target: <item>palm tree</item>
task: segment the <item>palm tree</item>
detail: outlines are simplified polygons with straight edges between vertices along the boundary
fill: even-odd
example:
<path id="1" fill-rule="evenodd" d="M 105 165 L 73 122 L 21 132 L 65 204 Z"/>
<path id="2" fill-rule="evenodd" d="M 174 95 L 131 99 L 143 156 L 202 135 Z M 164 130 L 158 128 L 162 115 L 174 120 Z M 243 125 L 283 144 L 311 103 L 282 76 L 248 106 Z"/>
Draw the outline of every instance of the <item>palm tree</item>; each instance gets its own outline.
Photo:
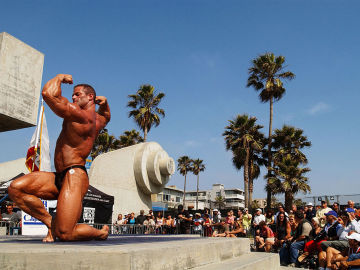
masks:
<path id="1" fill-rule="evenodd" d="M 143 142 L 144 140 L 141 136 L 139 132 L 134 129 L 130 130 L 132 131 L 125 131 L 119 138 L 120 144 L 122 148 L 137 144 Z"/>
<path id="2" fill-rule="evenodd" d="M 274 53 L 265 53 L 264 55 L 260 55 L 259 57 L 252 60 L 252 65 L 249 69 L 249 76 L 247 84 L 247 88 L 251 86 L 257 91 L 261 91 L 259 97 L 262 102 L 269 102 L 270 104 L 269 136 L 268 137 L 268 174 L 271 178 L 271 172 L 270 170 L 272 162 L 271 150 L 272 134 L 273 108 L 273 102 L 280 100 L 286 91 L 281 80 L 281 79 L 292 80 L 295 76 L 292 72 L 288 71 L 283 71 L 284 67 L 285 57 L 281 56 L 275 57 Z M 267 198 L 267 206 L 271 206 L 271 191 L 268 187 Z"/>
<path id="3" fill-rule="evenodd" d="M 217 208 L 221 210 L 224 205 L 225 207 L 225 198 L 220 195 L 216 197 L 215 196 L 215 200 L 214 204 L 215 202 L 215 208 L 216 206 L 217 204 Z"/>
<path id="4" fill-rule="evenodd" d="M 225 127 L 225 131 L 222 135 L 225 137 L 226 149 L 233 151 L 233 163 L 235 167 L 239 170 L 244 166 L 244 181 L 245 203 L 245 207 L 249 206 L 248 194 L 249 172 L 249 167 L 250 153 L 251 149 L 260 150 L 262 146 L 258 136 L 259 130 L 262 126 L 256 124 L 256 117 L 250 117 L 245 114 L 243 115 L 237 115 L 233 120 L 229 120 L 229 125 Z"/>
<path id="5" fill-rule="evenodd" d="M 177 169 L 180 173 L 180 174 L 184 176 L 184 186 L 183 201 L 183 205 L 185 209 L 185 203 L 186 185 L 186 177 L 188 172 L 191 171 L 191 166 L 190 168 L 191 163 L 191 159 L 187 156 L 181 156 L 178 160 L 178 165 Z"/>
<path id="6" fill-rule="evenodd" d="M 158 126 L 160 123 L 160 116 L 165 117 L 165 113 L 163 109 L 157 107 L 165 95 L 165 94 L 161 92 L 156 94 L 155 88 L 151 85 L 141 85 L 137 92 L 133 95 L 129 95 L 130 100 L 127 105 L 129 107 L 134 109 L 129 112 L 128 116 L 133 117 L 138 126 L 143 130 L 144 136 L 144 142 L 146 141 L 148 133 L 153 125 Z"/>
<path id="7" fill-rule="evenodd" d="M 93 160 L 100 154 L 108 152 L 121 148 L 120 143 L 121 142 L 114 137 L 116 136 L 110 135 L 108 134 L 108 130 L 106 129 L 102 129 L 104 130 L 101 130 L 98 136 L 95 140 L 93 147 L 90 154 Z"/>
<path id="8" fill-rule="evenodd" d="M 273 138 L 273 147 L 277 150 L 274 154 L 274 161 L 279 158 L 280 160 L 283 155 L 290 154 L 294 160 L 295 159 L 303 164 L 307 164 L 307 159 L 305 155 L 301 150 L 306 147 L 311 147 L 311 143 L 306 136 L 303 135 L 303 130 L 288 125 L 284 125 L 281 129 L 276 129 Z"/>
<path id="9" fill-rule="evenodd" d="M 191 170 L 197 177 L 197 185 L 196 202 L 196 210 L 198 210 L 198 201 L 199 183 L 199 173 L 205 170 L 205 165 L 203 164 L 203 160 L 197 159 L 191 161 Z"/>
<path id="10" fill-rule="evenodd" d="M 300 165 L 304 165 L 308 163 L 306 156 L 301 150 L 306 147 L 307 148 L 311 146 L 311 143 L 306 136 L 303 135 L 303 130 L 290 126 L 285 125 L 280 129 L 276 129 L 273 138 L 273 146 L 276 151 L 273 154 L 274 157 L 273 162 L 273 176 L 270 182 L 273 189 L 277 191 L 277 193 L 285 193 L 285 205 L 289 211 L 290 206 L 291 207 L 294 196 L 297 192 L 301 191 L 306 192 L 311 190 L 307 183 L 307 178 L 302 175 L 311 170 L 310 169 L 300 167 Z"/>
<path id="11" fill-rule="evenodd" d="M 294 197 L 297 193 L 301 191 L 305 194 L 312 189 L 310 187 L 308 184 L 308 178 L 303 175 L 311 170 L 308 168 L 304 168 L 300 167 L 301 163 L 297 160 L 293 158 L 291 154 L 285 154 L 274 163 L 274 167 L 270 169 L 272 169 L 274 173 L 269 179 L 269 182 L 273 189 L 274 194 L 285 193 L 285 210 L 289 211 L 293 203 Z"/>

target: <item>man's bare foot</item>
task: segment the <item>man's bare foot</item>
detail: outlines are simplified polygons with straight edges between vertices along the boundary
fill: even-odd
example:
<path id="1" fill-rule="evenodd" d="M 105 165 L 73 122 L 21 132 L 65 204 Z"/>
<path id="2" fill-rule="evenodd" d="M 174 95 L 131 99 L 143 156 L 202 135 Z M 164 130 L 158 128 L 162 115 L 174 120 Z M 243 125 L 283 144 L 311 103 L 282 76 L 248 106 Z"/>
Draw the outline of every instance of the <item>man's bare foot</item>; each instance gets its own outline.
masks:
<path id="1" fill-rule="evenodd" d="M 48 229 L 48 233 L 46 237 L 45 238 L 44 237 L 42 241 L 45 243 L 54 242 L 54 239 L 52 234 L 51 229 Z"/>
<path id="2" fill-rule="evenodd" d="M 106 225 L 104 225 L 100 231 L 103 233 L 98 237 L 95 239 L 100 240 L 106 240 L 108 237 L 109 231 L 109 227 Z"/>

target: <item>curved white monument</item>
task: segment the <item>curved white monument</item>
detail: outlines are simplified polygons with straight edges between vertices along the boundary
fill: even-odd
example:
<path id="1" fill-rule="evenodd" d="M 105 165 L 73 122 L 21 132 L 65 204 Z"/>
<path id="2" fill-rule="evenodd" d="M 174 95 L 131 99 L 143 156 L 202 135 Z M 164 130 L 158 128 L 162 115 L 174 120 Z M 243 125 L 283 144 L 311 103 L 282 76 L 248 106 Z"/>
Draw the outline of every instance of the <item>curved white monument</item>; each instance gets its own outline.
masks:
<path id="1" fill-rule="evenodd" d="M 175 173 L 175 162 L 163 149 L 157 142 L 148 142 L 135 145 L 99 155 L 92 163 L 89 174 L 89 180 L 91 185 L 104 192 L 115 197 L 113 212 L 113 220 L 116 220 L 118 213 L 125 214 L 133 212 L 138 213 L 141 209 L 146 210 L 151 209 L 151 194 L 159 193 L 169 180 L 170 176 Z"/>

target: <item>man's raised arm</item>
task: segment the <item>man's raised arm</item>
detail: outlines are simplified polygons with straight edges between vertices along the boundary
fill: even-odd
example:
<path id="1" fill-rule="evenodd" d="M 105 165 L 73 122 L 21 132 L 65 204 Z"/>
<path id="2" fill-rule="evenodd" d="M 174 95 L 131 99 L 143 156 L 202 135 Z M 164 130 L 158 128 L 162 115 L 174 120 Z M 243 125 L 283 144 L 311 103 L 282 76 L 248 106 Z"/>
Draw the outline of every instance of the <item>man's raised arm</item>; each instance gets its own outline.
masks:
<path id="1" fill-rule="evenodd" d="M 97 96 L 95 101 L 99 106 L 97 113 L 100 117 L 98 117 L 99 121 L 100 121 L 99 126 L 100 130 L 105 127 L 108 122 L 110 121 L 111 117 L 110 109 L 106 98 L 103 96 Z"/>
<path id="2" fill-rule="evenodd" d="M 61 83 L 73 84 L 72 75 L 62 74 L 58 74 L 57 76 L 47 82 L 43 88 L 42 95 L 45 101 L 52 111 L 60 117 L 65 118 L 74 118 L 75 121 L 77 118 L 81 119 L 81 114 L 77 107 L 73 104 L 69 102 L 66 98 L 61 95 Z"/>

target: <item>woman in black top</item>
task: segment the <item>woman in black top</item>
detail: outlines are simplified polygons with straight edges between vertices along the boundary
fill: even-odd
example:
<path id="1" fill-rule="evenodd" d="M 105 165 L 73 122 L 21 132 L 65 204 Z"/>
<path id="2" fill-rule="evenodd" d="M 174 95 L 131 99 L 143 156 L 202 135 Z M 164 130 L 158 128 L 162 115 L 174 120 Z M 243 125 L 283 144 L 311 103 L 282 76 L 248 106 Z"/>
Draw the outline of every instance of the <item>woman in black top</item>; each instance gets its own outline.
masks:
<path id="1" fill-rule="evenodd" d="M 287 219 L 284 213 L 279 213 L 277 217 L 276 224 L 276 233 L 275 246 L 278 247 L 282 247 L 283 243 L 291 238 L 291 228 L 290 224 Z"/>

